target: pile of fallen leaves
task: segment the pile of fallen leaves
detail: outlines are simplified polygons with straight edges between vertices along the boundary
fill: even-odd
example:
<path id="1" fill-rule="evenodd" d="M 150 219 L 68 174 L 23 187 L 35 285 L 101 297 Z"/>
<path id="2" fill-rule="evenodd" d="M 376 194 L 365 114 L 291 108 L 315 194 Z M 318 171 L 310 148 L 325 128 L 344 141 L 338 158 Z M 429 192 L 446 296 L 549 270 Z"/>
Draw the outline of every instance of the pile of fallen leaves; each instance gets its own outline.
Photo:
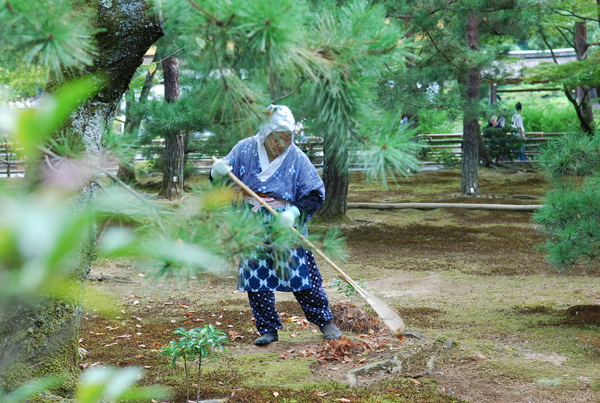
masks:
<path id="1" fill-rule="evenodd" d="M 335 324 L 343 331 L 358 333 L 372 334 L 384 331 L 386 328 L 382 321 L 377 316 L 371 315 L 366 313 L 363 308 L 355 304 L 348 300 L 342 300 L 337 303 L 332 305 L 331 308 L 335 318 Z"/>
<path id="2" fill-rule="evenodd" d="M 373 353 L 394 350 L 399 350 L 401 347 L 396 340 L 386 337 L 379 337 L 371 335 L 362 334 L 357 337 L 361 340 L 355 341 L 343 336 L 338 339 L 325 342 L 315 349 L 301 350 L 292 349 L 281 353 L 280 357 L 284 359 L 299 357 L 315 357 L 320 363 L 324 364 L 330 362 L 364 364 L 368 355 Z"/>

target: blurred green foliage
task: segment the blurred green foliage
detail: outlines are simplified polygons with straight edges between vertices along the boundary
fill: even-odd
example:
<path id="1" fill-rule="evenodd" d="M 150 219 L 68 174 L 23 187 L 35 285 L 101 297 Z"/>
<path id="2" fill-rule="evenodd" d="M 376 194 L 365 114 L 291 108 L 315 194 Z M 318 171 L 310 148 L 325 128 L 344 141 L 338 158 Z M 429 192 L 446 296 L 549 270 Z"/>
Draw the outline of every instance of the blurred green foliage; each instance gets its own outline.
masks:
<path id="1" fill-rule="evenodd" d="M 600 185 L 600 137 L 575 132 L 549 142 L 546 148 L 538 157 L 539 164 L 546 174 L 553 188 L 545 198 L 543 207 L 534 214 L 534 221 L 543 226 L 543 233 L 549 238 L 542 247 L 548 254 L 549 261 L 560 271 L 572 269 L 577 263 L 587 263 L 588 267 L 597 260 L 600 253 Z"/>

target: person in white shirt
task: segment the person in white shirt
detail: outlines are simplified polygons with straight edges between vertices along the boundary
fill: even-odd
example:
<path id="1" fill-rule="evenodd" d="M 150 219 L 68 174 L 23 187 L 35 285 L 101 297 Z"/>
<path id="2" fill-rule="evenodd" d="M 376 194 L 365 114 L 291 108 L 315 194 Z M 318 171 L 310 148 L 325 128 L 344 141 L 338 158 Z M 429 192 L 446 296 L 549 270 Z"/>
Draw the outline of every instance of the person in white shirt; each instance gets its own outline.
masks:
<path id="1" fill-rule="evenodd" d="M 516 110 L 512 117 L 512 125 L 516 130 L 517 134 L 524 139 L 526 138 L 525 129 L 523 123 L 523 118 L 521 115 L 522 105 L 519 101 L 515 106 Z M 524 148 L 522 148 L 522 152 L 518 154 L 520 161 L 526 161 L 526 156 L 524 152 Z"/>

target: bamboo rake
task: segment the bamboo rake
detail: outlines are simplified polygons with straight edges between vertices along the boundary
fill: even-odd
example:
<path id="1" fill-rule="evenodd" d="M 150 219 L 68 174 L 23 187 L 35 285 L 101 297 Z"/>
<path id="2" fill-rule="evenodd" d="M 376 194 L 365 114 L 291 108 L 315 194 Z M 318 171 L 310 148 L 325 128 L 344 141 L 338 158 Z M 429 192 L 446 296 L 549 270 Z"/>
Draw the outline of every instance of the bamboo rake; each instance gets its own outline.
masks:
<path id="1" fill-rule="evenodd" d="M 291 230 L 312 250 L 323 259 L 349 284 L 355 289 L 358 293 L 375 311 L 388 328 L 390 332 L 393 336 L 401 337 L 404 334 L 405 326 L 404 322 L 396 311 L 386 303 L 374 295 L 364 289 L 353 280 L 334 262 L 311 242 L 305 237 L 295 228 L 291 226 Z M 251 196 L 273 215 L 276 216 L 280 215 L 258 195 L 231 172 L 228 173 L 229 178 L 241 188 L 245 192 Z M 212 157 L 213 163 L 218 158 Z"/>

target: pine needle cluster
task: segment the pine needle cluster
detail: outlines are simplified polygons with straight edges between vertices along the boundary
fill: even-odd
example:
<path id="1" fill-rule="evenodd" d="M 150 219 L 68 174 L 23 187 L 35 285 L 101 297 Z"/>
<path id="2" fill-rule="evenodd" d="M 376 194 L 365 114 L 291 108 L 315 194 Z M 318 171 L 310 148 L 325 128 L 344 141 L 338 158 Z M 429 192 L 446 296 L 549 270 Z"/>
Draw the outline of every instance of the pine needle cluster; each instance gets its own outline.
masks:
<path id="1" fill-rule="evenodd" d="M 543 207 L 534 216 L 535 222 L 542 224 L 548 240 L 542 247 L 547 251 L 549 260 L 560 270 L 572 269 L 579 262 L 587 263 L 590 269 L 600 254 L 600 182 L 600 139 L 596 136 L 590 136 L 580 133 L 572 133 L 549 143 L 547 149 L 539 156 L 539 161 L 554 189 L 547 194 Z"/>

